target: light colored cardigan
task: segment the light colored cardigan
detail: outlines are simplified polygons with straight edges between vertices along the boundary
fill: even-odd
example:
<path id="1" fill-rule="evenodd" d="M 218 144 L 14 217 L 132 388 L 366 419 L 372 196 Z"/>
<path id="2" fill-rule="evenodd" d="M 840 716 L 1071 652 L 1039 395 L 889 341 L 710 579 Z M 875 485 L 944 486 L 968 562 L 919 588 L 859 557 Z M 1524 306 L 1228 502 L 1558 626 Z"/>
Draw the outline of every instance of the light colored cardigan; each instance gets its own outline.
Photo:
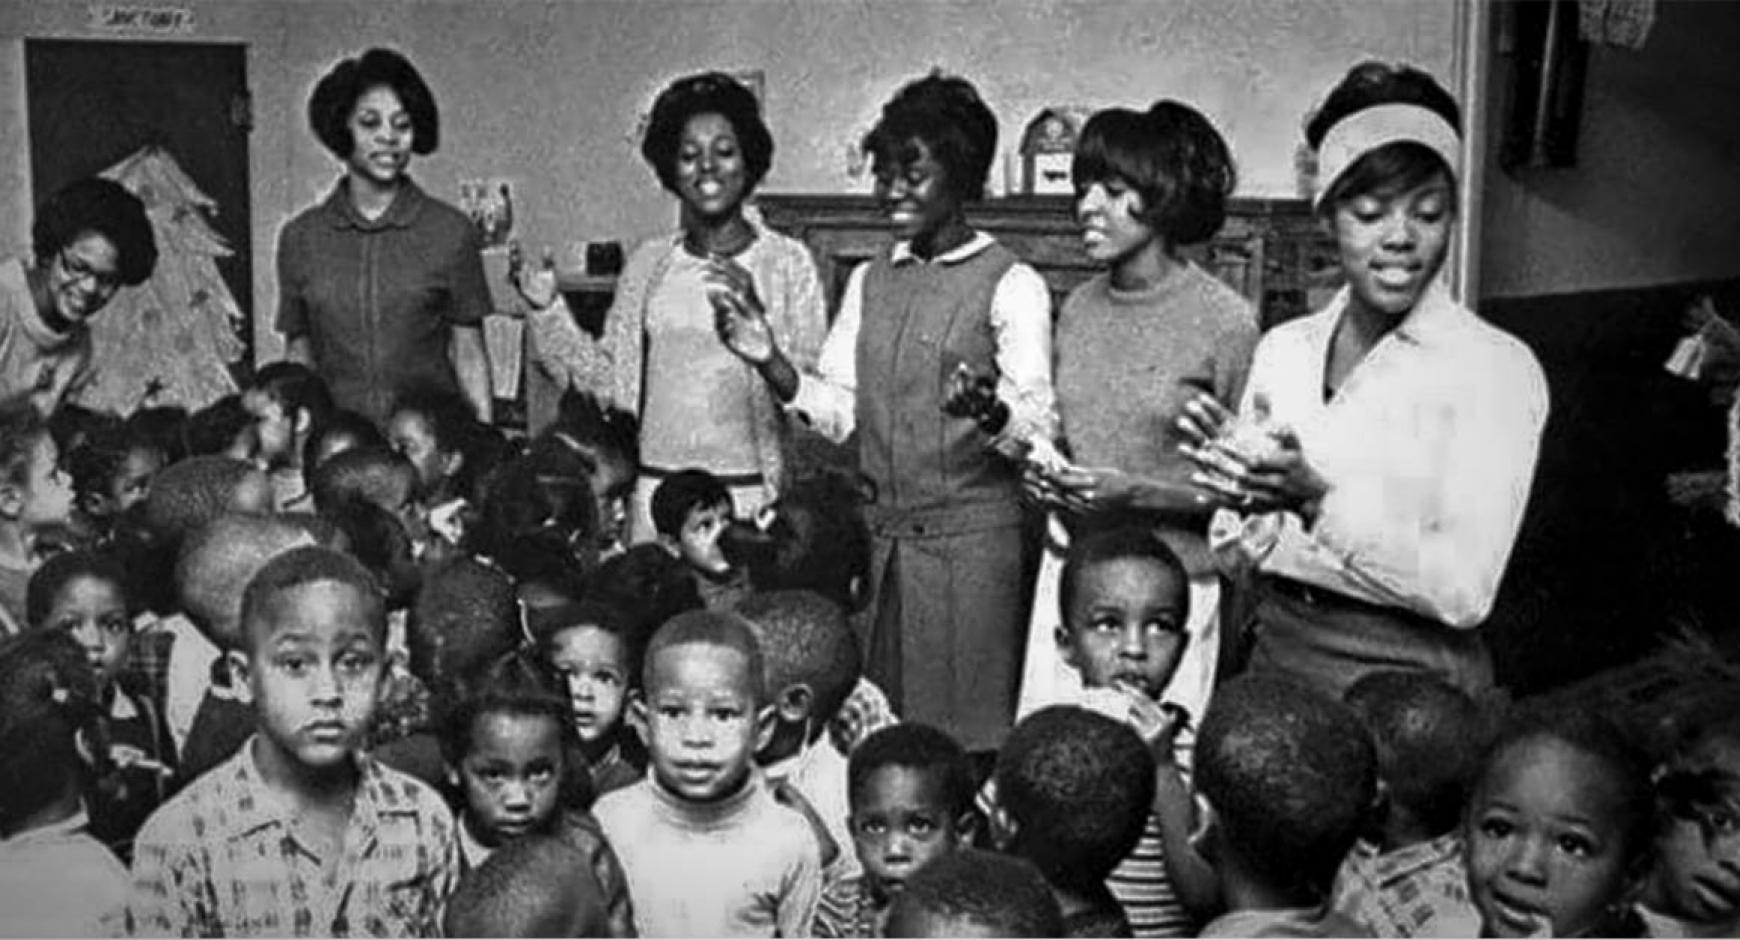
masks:
<path id="1" fill-rule="evenodd" d="M 636 247 L 625 264 L 601 339 L 595 341 L 579 328 L 560 295 L 551 307 L 528 315 L 534 361 L 562 388 L 576 388 L 639 416 L 643 400 L 647 303 L 683 243 L 681 232 L 654 237 Z M 768 228 L 753 207 L 745 207 L 744 216 L 764 244 L 760 263 L 751 272 L 779 347 L 799 371 L 813 367 L 828 326 L 818 271 L 807 247 L 802 242 Z M 784 475 L 783 441 L 787 417 L 766 387 L 751 400 L 758 465 L 771 491 L 776 494 Z"/>

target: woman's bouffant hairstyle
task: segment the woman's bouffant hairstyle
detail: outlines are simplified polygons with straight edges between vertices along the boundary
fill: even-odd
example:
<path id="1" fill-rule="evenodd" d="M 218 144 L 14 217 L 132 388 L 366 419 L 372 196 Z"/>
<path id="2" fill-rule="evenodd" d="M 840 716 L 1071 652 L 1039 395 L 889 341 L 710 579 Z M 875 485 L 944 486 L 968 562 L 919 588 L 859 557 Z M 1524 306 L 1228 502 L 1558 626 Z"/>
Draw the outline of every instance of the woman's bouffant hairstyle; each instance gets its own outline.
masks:
<path id="1" fill-rule="evenodd" d="M 677 79 L 662 92 L 655 101 L 642 142 L 641 152 L 667 191 L 676 191 L 676 167 L 684 130 L 691 119 L 698 115 L 717 114 L 725 118 L 735 131 L 747 169 L 748 189 L 754 190 L 771 167 L 774 145 L 771 133 L 764 121 L 760 104 L 752 91 L 730 76 L 719 72 L 707 72 Z"/>
<path id="2" fill-rule="evenodd" d="M 969 80 L 937 71 L 904 85 L 883 107 L 879 121 L 863 140 L 863 149 L 871 155 L 874 166 L 886 168 L 910 161 L 913 156 L 912 141 L 922 141 L 945 169 L 951 190 L 963 203 L 981 198 L 996 152 L 998 129 L 996 117 Z"/>
<path id="3" fill-rule="evenodd" d="M 402 54 L 387 48 L 368 49 L 360 58 L 346 58 L 335 65 L 317 83 L 308 104 L 309 124 L 319 140 L 340 160 L 348 159 L 355 145 L 349 128 L 349 117 L 358 100 L 371 89 L 384 86 L 393 90 L 410 116 L 413 131 L 412 152 L 424 156 L 435 152 L 439 144 L 439 113 L 432 91 L 416 69 Z"/>
<path id="4" fill-rule="evenodd" d="M 1335 124 L 1362 110 L 1380 105 L 1409 104 L 1425 108 L 1445 119 L 1460 136 L 1462 129 L 1460 109 L 1454 97 L 1429 74 L 1408 64 L 1367 61 L 1354 66 L 1330 92 L 1320 107 L 1308 115 L 1305 127 L 1306 143 L 1315 153 Z M 1442 173 L 1454 179 L 1454 172 L 1437 153 L 1422 144 L 1403 141 L 1380 146 L 1358 159 L 1333 182 L 1321 202 L 1326 212 L 1346 200 L 1377 192 L 1396 193 L 1414 189 Z"/>
<path id="5" fill-rule="evenodd" d="M 61 188 L 37 208 L 32 228 L 33 250 L 38 267 L 45 267 L 64 249 L 84 235 L 95 232 L 111 242 L 117 253 L 117 278 L 122 285 L 135 286 L 147 280 L 154 270 L 159 254 L 152 225 L 142 201 L 119 183 L 98 176 L 74 181 Z"/>
<path id="6" fill-rule="evenodd" d="M 1230 150 L 1221 134 L 1203 114 L 1188 105 L 1169 99 L 1156 102 L 1145 114 L 1117 107 L 1095 113 L 1084 126 L 1074 154 L 1072 173 L 1078 192 L 1091 183 L 1120 179 L 1141 195 L 1143 210 L 1136 218 L 1160 234 L 1167 247 L 1197 244 L 1211 238 L 1225 222 L 1226 204 L 1238 181 Z"/>

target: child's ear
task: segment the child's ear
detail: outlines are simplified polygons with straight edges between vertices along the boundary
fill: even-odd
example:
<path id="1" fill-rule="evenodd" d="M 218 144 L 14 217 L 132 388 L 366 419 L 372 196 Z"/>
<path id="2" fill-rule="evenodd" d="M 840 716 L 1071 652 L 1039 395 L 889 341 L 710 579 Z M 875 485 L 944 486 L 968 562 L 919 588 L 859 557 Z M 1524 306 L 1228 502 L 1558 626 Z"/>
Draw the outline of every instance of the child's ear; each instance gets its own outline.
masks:
<path id="1" fill-rule="evenodd" d="M 22 514 L 24 495 L 21 488 L 13 483 L 0 483 L 0 516 L 15 518 Z"/>
<path id="2" fill-rule="evenodd" d="M 640 739 L 643 745 L 650 748 L 647 707 L 643 691 L 637 689 L 630 692 L 628 706 L 626 713 L 626 721 Z"/>
<path id="3" fill-rule="evenodd" d="M 450 786 L 457 790 L 461 787 L 461 781 L 458 768 L 452 764 L 444 761 L 443 763 L 444 777 Z"/>
<path id="4" fill-rule="evenodd" d="M 778 697 L 774 705 L 780 720 L 792 725 L 803 725 L 810 719 L 814 703 L 814 692 L 807 683 L 796 683 L 785 688 Z"/>
<path id="5" fill-rule="evenodd" d="M 222 653 L 232 681 L 232 692 L 241 693 L 250 690 L 251 667 L 247 656 L 241 650 L 229 650 Z"/>
<path id="6" fill-rule="evenodd" d="M 1205 800 L 1198 800 L 1199 817 L 1195 829 L 1189 836 L 1188 843 L 1191 849 L 1203 860 L 1211 865 L 1218 865 L 1217 858 L 1216 843 L 1218 839 L 1218 819 L 1212 805 Z"/>
<path id="7" fill-rule="evenodd" d="M 781 715 L 779 705 L 768 705 L 759 710 L 756 720 L 755 738 L 752 753 L 763 751 L 770 745 Z"/>
<path id="8" fill-rule="evenodd" d="M 89 492 L 78 495 L 77 500 L 77 507 L 86 515 L 94 517 L 108 515 L 110 511 L 110 500 L 105 494 L 97 492 Z"/>
<path id="9" fill-rule="evenodd" d="M 312 414 L 306 407 L 297 407 L 293 422 L 293 435 L 299 439 L 309 433 L 312 427 Z"/>
<path id="10" fill-rule="evenodd" d="M 961 814 L 954 820 L 953 829 L 957 842 L 963 845 L 971 845 L 978 827 L 979 815 L 970 810 Z"/>
<path id="11" fill-rule="evenodd" d="M 1060 624 L 1054 629 L 1053 635 L 1060 657 L 1064 663 L 1072 669 L 1079 668 L 1075 649 L 1071 639 L 1071 633 L 1066 625 Z"/>

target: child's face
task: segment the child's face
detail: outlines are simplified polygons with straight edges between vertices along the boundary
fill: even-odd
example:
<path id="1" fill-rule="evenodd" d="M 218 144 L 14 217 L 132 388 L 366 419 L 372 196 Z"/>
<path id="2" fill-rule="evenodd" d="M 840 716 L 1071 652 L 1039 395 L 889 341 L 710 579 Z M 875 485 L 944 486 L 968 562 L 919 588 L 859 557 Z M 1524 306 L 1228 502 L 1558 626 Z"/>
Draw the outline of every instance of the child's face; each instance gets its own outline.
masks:
<path id="1" fill-rule="evenodd" d="M 1710 802 L 1689 806 L 1683 815 L 1669 815 L 1657 836 L 1653 894 L 1661 899 L 1668 912 L 1702 924 L 1734 923 L 1740 916 L 1740 740 L 1718 738 L 1702 743 L 1676 771 L 1710 776 L 1716 783 L 1709 794 Z"/>
<path id="2" fill-rule="evenodd" d="M 730 506 L 723 504 L 692 510 L 685 520 L 676 540 L 678 554 L 688 565 L 706 575 L 716 577 L 729 573 L 730 567 L 720 544 L 720 538 L 731 518 Z"/>
<path id="3" fill-rule="evenodd" d="M 681 798 L 695 802 L 711 802 L 737 793 L 748 779 L 754 754 L 771 732 L 771 710 L 760 709 L 749 683 L 747 658 L 740 651 L 707 643 L 694 642 L 665 648 L 654 653 L 645 700 L 646 743 L 658 782 Z"/>
<path id="4" fill-rule="evenodd" d="M 900 892 L 913 871 L 955 850 L 964 831 L 960 821 L 951 815 L 939 774 L 924 769 L 890 765 L 878 768 L 865 778 L 858 793 L 854 794 L 853 809 L 849 823 L 858 859 L 863 866 L 872 895 L 883 903 Z"/>
<path id="5" fill-rule="evenodd" d="M 565 761 L 560 728 L 546 715 L 525 715 L 495 712 L 476 718 L 470 750 L 451 777 L 463 792 L 473 833 L 483 844 L 493 847 L 536 830 L 552 818 L 557 810 Z"/>
<path id="6" fill-rule="evenodd" d="M 21 524 L 28 529 L 63 524 L 70 520 L 74 498 L 70 477 L 60 468 L 58 447 L 52 437 L 46 433 L 41 435 L 34 448 L 23 480 L 13 485 L 18 501 L 18 517 Z"/>
<path id="7" fill-rule="evenodd" d="M 589 481 L 595 502 L 596 519 L 600 528 L 599 539 L 602 546 L 607 548 L 622 543 L 628 519 L 628 503 L 636 481 L 634 470 L 625 460 L 601 459 Z"/>
<path id="8" fill-rule="evenodd" d="M 914 138 L 901 159 L 876 160 L 873 169 L 875 180 L 874 192 L 894 226 L 897 237 L 903 240 L 918 240 L 939 230 L 960 211 L 960 202 L 953 191 L 946 167 L 937 159 L 926 141 Z"/>
<path id="9" fill-rule="evenodd" d="M 1538 737 L 1516 742 L 1500 753 L 1486 772 L 1469 807 L 1466 828 L 1469 886 L 1487 935 L 1501 937 L 1540 935 L 1550 928 L 1552 937 L 1576 937 L 1600 927 L 1607 910 L 1624 899 L 1632 886 L 1618 787 L 1606 777 L 1610 769 L 1599 759 L 1552 737 Z"/>
<path id="10" fill-rule="evenodd" d="M 433 430 L 422 415 L 411 411 L 401 411 L 394 414 L 389 421 L 388 436 L 393 447 L 410 461 L 416 472 L 418 481 L 426 494 L 439 492 L 448 476 L 453 472 L 455 461 L 454 455 L 439 448 Z"/>
<path id="11" fill-rule="evenodd" d="M 132 639 L 132 626 L 121 587 L 104 578 L 82 575 L 68 580 L 57 592 L 44 626 L 69 633 L 83 649 L 100 682 L 106 686 L 118 676 L 126 660 Z"/>
<path id="12" fill-rule="evenodd" d="M 270 468 L 293 466 L 297 458 L 295 415 L 279 401 L 262 390 L 250 390 L 243 395 L 244 408 L 255 418 L 255 444 L 258 458 Z"/>
<path id="13" fill-rule="evenodd" d="M 1063 659 L 1080 673 L 1085 688 L 1122 687 L 1157 700 L 1171 679 L 1185 650 L 1188 586 L 1169 569 L 1149 559 L 1117 558 L 1084 567 L 1077 574 L 1078 584 L 1057 639 Z"/>
<path id="14" fill-rule="evenodd" d="M 333 581 L 317 581 L 286 588 L 269 599 L 257 620 L 247 625 L 249 679 L 262 736 L 289 758 L 309 768 L 332 768 L 349 759 L 374 717 L 383 669 L 382 635 L 385 627 L 379 620 L 379 606 L 370 602 L 358 587 Z"/>
<path id="15" fill-rule="evenodd" d="M 622 717 L 627 687 L 626 650 L 620 637 L 596 626 L 580 625 L 561 630 L 551 637 L 549 655 L 551 664 L 564 677 L 571 705 L 574 724 L 582 741 L 588 743 L 602 739 L 617 728 Z"/>
<path id="16" fill-rule="evenodd" d="M 143 502 L 148 492 L 151 481 L 162 468 L 164 461 L 163 454 L 156 449 L 135 447 L 128 452 L 109 484 L 109 499 L 115 513 L 120 514 Z"/>

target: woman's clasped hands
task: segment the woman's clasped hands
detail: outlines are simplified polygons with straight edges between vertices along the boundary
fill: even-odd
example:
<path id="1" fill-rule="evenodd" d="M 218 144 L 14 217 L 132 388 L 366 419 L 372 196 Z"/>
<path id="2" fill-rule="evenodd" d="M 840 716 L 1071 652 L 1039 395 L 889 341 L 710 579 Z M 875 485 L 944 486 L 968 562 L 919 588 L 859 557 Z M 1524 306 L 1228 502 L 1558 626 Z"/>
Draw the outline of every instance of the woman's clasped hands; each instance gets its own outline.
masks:
<path id="1" fill-rule="evenodd" d="M 1200 394 L 1187 403 L 1175 424 L 1187 441 L 1180 445 L 1181 452 L 1198 467 L 1191 480 L 1224 506 L 1250 515 L 1289 510 L 1297 513 L 1309 524 L 1314 520 L 1330 485 L 1307 459 L 1295 430 L 1271 420 L 1267 398 L 1258 394 L 1254 399 L 1251 419 L 1242 420 L 1211 395 Z"/>

